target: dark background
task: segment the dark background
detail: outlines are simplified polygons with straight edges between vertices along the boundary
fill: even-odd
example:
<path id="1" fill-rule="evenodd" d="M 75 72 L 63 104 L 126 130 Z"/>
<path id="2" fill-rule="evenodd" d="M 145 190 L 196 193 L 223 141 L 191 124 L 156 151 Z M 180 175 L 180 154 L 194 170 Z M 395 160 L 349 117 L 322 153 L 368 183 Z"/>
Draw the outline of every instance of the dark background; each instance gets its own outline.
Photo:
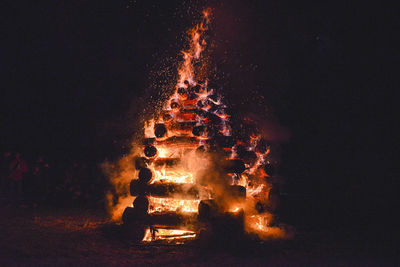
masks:
<path id="1" fill-rule="evenodd" d="M 179 52 L 184 46 L 183 33 L 195 23 L 202 6 L 208 5 L 214 8 L 213 41 L 212 58 L 224 87 L 223 92 L 235 108 L 244 108 L 246 112 L 268 112 L 291 134 L 291 138 L 282 144 L 281 173 L 286 180 L 284 207 L 287 220 L 302 227 L 347 227 L 366 230 L 379 226 L 392 224 L 393 204 L 396 200 L 397 172 L 394 155 L 398 150 L 394 129 L 396 116 L 394 110 L 398 97 L 394 83 L 399 57 L 397 51 L 399 20 L 394 8 L 376 3 L 349 4 L 336 1 L 245 1 L 212 1 L 206 4 L 201 1 L 86 1 L 6 1 L 2 8 L 1 61 L 1 122 L 0 150 L 44 154 L 49 157 L 70 158 L 98 164 L 106 158 L 115 158 L 123 153 L 132 134 L 133 121 L 137 118 L 143 101 L 158 93 L 147 88 L 156 88 L 164 65 L 175 63 Z"/>

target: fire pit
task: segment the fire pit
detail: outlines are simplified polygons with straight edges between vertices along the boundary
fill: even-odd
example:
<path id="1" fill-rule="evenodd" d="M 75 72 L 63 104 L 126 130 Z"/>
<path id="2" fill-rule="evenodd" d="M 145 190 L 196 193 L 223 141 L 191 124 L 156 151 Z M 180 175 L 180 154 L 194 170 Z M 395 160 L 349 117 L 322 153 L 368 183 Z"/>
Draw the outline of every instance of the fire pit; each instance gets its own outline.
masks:
<path id="1" fill-rule="evenodd" d="M 122 217 L 124 228 L 132 240 L 150 242 L 158 240 L 177 240 L 192 239 L 201 236 L 221 235 L 225 237 L 241 235 L 246 232 L 253 232 L 262 235 L 268 233 L 277 192 L 268 181 L 274 171 L 274 166 L 269 159 L 270 147 L 268 141 L 263 139 L 254 123 L 250 120 L 243 121 L 244 126 L 240 132 L 235 132 L 232 128 L 227 107 L 216 89 L 200 70 L 202 65 L 207 64 L 200 59 L 206 47 L 205 36 L 207 32 L 210 18 L 210 10 L 204 10 L 203 21 L 189 31 L 189 48 L 183 52 L 183 61 L 178 70 L 178 78 L 174 91 L 162 108 L 153 118 L 145 123 L 141 150 L 133 152 L 128 161 L 130 171 L 129 193 L 134 200 L 126 205 Z"/>

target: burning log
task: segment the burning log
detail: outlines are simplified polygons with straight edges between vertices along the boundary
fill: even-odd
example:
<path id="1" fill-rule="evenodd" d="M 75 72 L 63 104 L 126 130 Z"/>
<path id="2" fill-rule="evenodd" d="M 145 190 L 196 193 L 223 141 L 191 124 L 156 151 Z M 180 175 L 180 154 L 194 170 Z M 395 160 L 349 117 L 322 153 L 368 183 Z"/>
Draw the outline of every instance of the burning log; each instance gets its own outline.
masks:
<path id="1" fill-rule="evenodd" d="M 164 124 L 156 124 L 154 128 L 154 132 L 156 137 L 160 138 L 164 137 L 167 132 L 167 130 Z"/>
<path id="2" fill-rule="evenodd" d="M 177 92 L 180 98 L 186 99 L 187 97 L 187 92 L 186 88 L 180 87 L 182 88 L 178 88 Z"/>
<path id="3" fill-rule="evenodd" d="M 146 168 L 141 168 L 143 169 L 140 169 L 138 176 L 140 181 L 144 183 L 148 183 L 151 179 L 152 177 L 152 173 L 150 169 Z"/>
<path id="4" fill-rule="evenodd" d="M 127 207 L 124 211 L 122 216 L 123 224 L 123 230 L 126 235 L 130 240 L 138 242 L 142 240 L 143 240 L 148 223 L 147 219 L 148 219 L 147 213 L 144 214 L 137 212 L 137 210 L 131 207 Z"/>
<path id="5" fill-rule="evenodd" d="M 153 144 L 160 145 L 178 145 L 176 146 L 183 145 L 196 145 L 198 144 L 198 140 L 196 137 L 184 136 L 175 136 L 162 140 L 155 140 L 152 138 L 146 138 L 144 141 L 145 144 L 148 143 L 152 142 Z"/>
<path id="6" fill-rule="evenodd" d="M 199 220 L 202 221 L 207 221 L 210 217 L 215 216 L 216 213 L 219 213 L 219 208 L 215 200 L 211 199 L 209 200 L 204 200 L 200 201 L 198 208 L 199 215 L 198 216 Z"/>
<path id="7" fill-rule="evenodd" d="M 155 227 L 172 227 L 186 230 L 190 230 L 194 231 L 198 230 L 200 225 L 197 219 L 198 218 L 197 213 L 186 213 L 166 212 L 161 213 L 152 213 L 148 215 L 148 220 L 151 225 Z"/>
<path id="8" fill-rule="evenodd" d="M 155 146 L 151 145 L 147 145 L 144 150 L 145 155 L 150 158 L 155 156 L 157 154 L 157 150 Z"/>
<path id="9" fill-rule="evenodd" d="M 173 102 L 172 101 L 170 105 L 171 109 L 175 110 L 179 108 L 179 103 L 178 103 L 174 101 Z"/>
<path id="10" fill-rule="evenodd" d="M 244 213 L 243 209 L 239 209 L 234 212 L 226 212 L 219 206 L 215 200 L 207 200 L 199 202 L 199 217 L 198 215 L 199 220 L 206 223 L 211 224 L 215 235 L 216 234 L 219 236 L 224 236 L 224 240 L 227 237 L 232 237 L 232 235 L 239 234 L 243 233 L 244 225 Z"/>
<path id="11" fill-rule="evenodd" d="M 188 109 L 192 109 L 197 107 L 195 106 L 197 102 L 197 100 L 195 99 L 184 99 L 186 100 L 182 100 L 183 106 L 186 110 L 186 108 Z"/>
<path id="12" fill-rule="evenodd" d="M 178 113 L 176 114 L 176 118 L 177 120 L 186 121 L 193 121 L 197 120 L 198 114 L 198 113 L 197 109 L 183 109 Z"/>
<path id="13" fill-rule="evenodd" d="M 146 184 L 141 181 L 137 180 L 132 180 L 130 186 L 130 193 L 133 197 L 141 194 L 152 195 L 150 196 L 169 198 L 167 197 L 172 197 L 187 200 L 206 199 L 211 197 L 211 191 L 205 188 L 200 186 L 196 186 L 192 184 L 186 184 L 164 183 L 158 182 L 151 184 Z"/>
<path id="14" fill-rule="evenodd" d="M 166 113 L 162 115 L 162 117 L 163 121 L 167 123 L 168 122 L 172 121 L 172 116 L 168 113 Z"/>
<path id="15" fill-rule="evenodd" d="M 153 162 L 155 167 L 159 167 L 164 166 L 169 167 L 173 167 L 179 164 L 181 160 L 180 158 L 159 158 L 154 161 Z"/>
<path id="16" fill-rule="evenodd" d="M 149 201 L 146 196 L 141 195 L 136 198 L 135 199 L 133 203 L 134 209 L 138 214 L 143 214 L 141 215 L 147 214 L 147 213 L 149 206 Z"/>

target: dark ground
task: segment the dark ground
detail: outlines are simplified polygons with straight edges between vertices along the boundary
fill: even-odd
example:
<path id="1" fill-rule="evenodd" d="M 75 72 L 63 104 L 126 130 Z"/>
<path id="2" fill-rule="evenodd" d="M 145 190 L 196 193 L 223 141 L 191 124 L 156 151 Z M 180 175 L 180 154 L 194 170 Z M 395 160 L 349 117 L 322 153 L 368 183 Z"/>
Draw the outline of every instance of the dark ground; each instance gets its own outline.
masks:
<path id="1" fill-rule="evenodd" d="M 398 248 L 389 240 L 365 237 L 352 231 L 303 231 L 298 229 L 295 239 L 286 241 L 260 242 L 244 242 L 235 245 L 213 246 L 197 243 L 190 243 L 182 245 L 163 244 L 149 245 L 131 244 L 118 237 L 118 233 L 107 220 L 103 212 L 74 209 L 56 211 L 43 209 L 33 210 L 27 210 L 1 207 L 0 232 L 0 266 L 55 266 L 75 266 L 79 265 L 106 266 L 147 265 L 156 264 L 161 266 L 170 265 L 233 266 L 264 266 L 268 265 L 299 266 L 321 265 L 326 266 L 398 266 Z"/>

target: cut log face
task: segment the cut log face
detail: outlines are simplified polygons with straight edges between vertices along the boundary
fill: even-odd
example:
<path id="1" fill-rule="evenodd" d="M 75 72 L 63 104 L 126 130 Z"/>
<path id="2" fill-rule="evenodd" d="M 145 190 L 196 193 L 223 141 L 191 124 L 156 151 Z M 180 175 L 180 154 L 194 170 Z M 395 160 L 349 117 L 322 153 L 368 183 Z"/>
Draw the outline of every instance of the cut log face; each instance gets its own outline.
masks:
<path id="1" fill-rule="evenodd" d="M 176 102 L 171 102 L 170 107 L 174 110 L 178 109 L 179 108 L 179 104 Z"/>
<path id="2" fill-rule="evenodd" d="M 155 156 L 157 154 L 157 150 L 155 146 L 151 145 L 147 145 L 144 150 L 145 155 L 150 158 Z"/>
<path id="3" fill-rule="evenodd" d="M 167 132 L 167 130 L 164 124 L 156 124 L 154 128 L 154 133 L 156 137 L 161 138 L 165 136 Z"/>
<path id="4" fill-rule="evenodd" d="M 152 176 L 152 171 L 150 169 L 146 168 L 142 168 L 142 170 L 141 168 L 138 175 L 139 179 L 140 180 L 145 183 L 147 183 L 151 180 Z"/>

